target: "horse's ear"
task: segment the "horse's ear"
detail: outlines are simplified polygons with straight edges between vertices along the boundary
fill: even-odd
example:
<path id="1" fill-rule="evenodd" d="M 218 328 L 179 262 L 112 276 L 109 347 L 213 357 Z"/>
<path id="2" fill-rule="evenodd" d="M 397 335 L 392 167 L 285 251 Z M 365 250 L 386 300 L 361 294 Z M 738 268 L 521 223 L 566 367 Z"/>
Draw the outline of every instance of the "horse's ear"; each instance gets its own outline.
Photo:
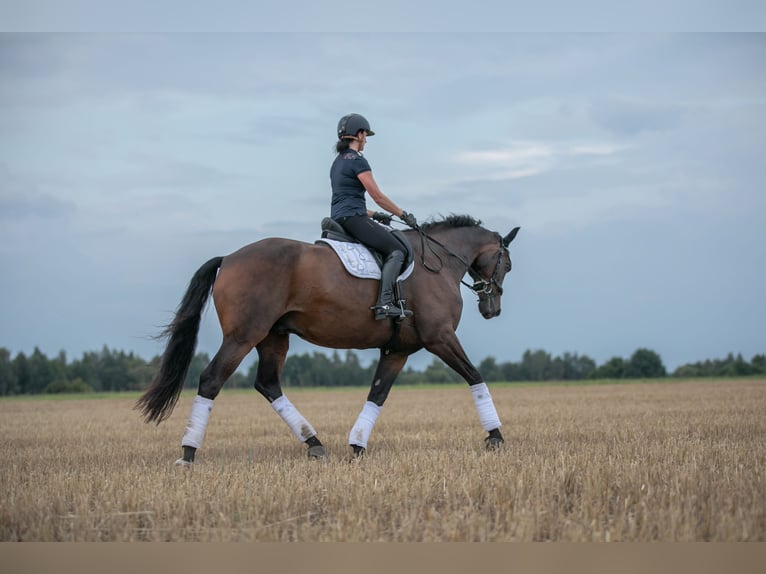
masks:
<path id="1" fill-rule="evenodd" d="M 509 234 L 504 237 L 502 241 L 504 246 L 507 247 L 510 243 L 516 236 L 520 229 L 520 227 L 516 227 L 510 231 Z"/>

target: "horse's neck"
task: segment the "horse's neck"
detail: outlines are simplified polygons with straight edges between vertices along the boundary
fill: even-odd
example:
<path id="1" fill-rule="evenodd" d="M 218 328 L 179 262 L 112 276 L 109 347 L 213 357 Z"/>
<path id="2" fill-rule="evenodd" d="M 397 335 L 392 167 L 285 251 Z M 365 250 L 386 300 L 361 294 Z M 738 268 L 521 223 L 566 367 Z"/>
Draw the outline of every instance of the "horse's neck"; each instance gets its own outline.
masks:
<path id="1" fill-rule="evenodd" d="M 464 227 L 451 229 L 439 234 L 438 240 L 456 254 L 464 261 L 465 265 L 470 266 L 485 246 L 492 241 L 491 233 L 481 228 Z M 461 277 L 464 270 L 464 265 L 456 260 L 452 266 Z"/>

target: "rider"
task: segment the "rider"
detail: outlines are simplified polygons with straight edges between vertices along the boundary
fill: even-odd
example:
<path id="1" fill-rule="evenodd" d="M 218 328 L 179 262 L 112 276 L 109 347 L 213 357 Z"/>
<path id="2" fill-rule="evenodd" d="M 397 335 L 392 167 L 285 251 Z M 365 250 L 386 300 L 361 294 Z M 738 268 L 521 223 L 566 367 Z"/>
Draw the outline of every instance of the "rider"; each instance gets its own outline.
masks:
<path id="1" fill-rule="evenodd" d="M 386 225 L 391 223 L 391 214 L 398 216 L 411 228 L 417 225 L 416 217 L 400 208 L 381 191 L 373 177 L 369 162 L 362 154 L 368 136 L 374 135 L 369 123 L 362 115 L 351 113 L 340 118 L 337 128 L 338 141 L 336 145 L 337 155 L 331 167 L 330 174 L 332 191 L 331 218 L 340 224 L 347 233 L 365 245 L 383 254 L 384 262 L 381 272 L 380 293 L 376 304 L 372 309 L 376 320 L 402 317 L 402 312 L 409 317 L 413 311 L 400 309 L 394 302 L 394 284 L 400 272 L 405 256 L 403 247 L 387 228 L 374 222 L 378 221 Z M 366 209 L 365 190 L 377 205 L 389 213 L 373 212 Z"/>

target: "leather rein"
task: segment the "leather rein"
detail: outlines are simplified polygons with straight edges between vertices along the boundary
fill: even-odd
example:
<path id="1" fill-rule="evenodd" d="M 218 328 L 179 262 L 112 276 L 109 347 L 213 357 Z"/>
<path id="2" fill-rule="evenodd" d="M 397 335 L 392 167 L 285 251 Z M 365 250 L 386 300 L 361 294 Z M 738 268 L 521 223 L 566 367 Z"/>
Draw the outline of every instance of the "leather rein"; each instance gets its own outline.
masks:
<path id="1" fill-rule="evenodd" d="M 421 263 L 426 270 L 432 273 L 440 273 L 444 266 L 443 260 L 437 252 L 431 247 L 430 243 L 436 244 L 447 252 L 448 254 L 457 259 L 464 265 L 465 269 L 474 280 L 474 284 L 469 284 L 461 278 L 460 282 L 478 295 L 482 294 L 491 295 L 496 290 L 499 296 L 503 296 L 503 287 L 498 283 L 497 278 L 499 272 L 503 254 L 508 252 L 508 248 L 503 243 L 502 238 L 500 238 L 500 249 L 498 250 L 495 268 L 492 275 L 489 280 L 483 279 L 480 274 L 459 255 L 442 243 L 425 233 L 419 225 L 413 228 L 419 233 L 421 244 Z M 426 263 L 425 259 L 426 239 L 430 242 L 428 246 L 429 250 L 439 262 L 438 268 L 432 268 Z"/>

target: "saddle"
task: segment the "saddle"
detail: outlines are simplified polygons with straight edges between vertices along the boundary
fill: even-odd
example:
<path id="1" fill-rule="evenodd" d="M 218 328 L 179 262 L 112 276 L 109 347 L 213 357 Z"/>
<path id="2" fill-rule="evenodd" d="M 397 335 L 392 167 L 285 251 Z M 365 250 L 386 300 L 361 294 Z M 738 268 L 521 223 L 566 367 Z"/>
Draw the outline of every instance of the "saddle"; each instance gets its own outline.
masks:
<path id="1" fill-rule="evenodd" d="M 361 244 L 357 239 L 347 234 L 340 224 L 329 217 L 325 217 L 321 222 L 322 238 L 334 241 Z M 399 230 L 392 230 L 391 233 L 401 245 L 405 256 L 402 266 L 402 270 L 407 270 L 414 260 L 414 256 L 412 247 L 409 241 L 403 233 Z M 384 256 L 371 248 L 365 246 L 374 258 L 379 268 L 383 268 Z"/>

